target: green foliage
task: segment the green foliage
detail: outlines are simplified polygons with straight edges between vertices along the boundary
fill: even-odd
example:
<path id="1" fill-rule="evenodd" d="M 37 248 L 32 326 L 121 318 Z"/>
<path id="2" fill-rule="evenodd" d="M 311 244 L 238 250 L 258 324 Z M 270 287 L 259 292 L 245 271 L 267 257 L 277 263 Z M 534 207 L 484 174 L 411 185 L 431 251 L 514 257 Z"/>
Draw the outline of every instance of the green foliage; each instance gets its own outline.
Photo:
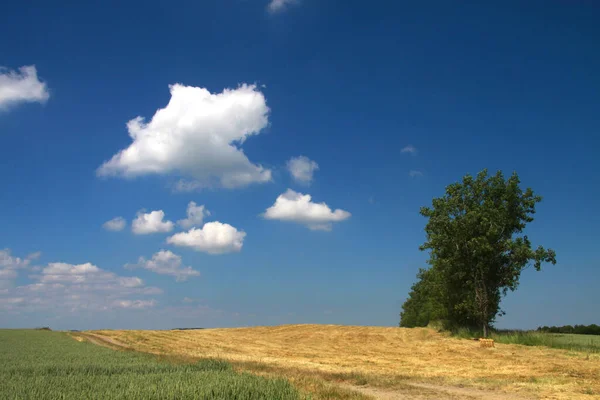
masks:
<path id="1" fill-rule="evenodd" d="M 139 353 L 115 351 L 84 342 L 80 343 L 61 332 L 6 330 L 0 332 L 0 397 L 4 399 L 193 399 L 300 399 L 299 393 L 286 380 L 266 378 L 234 372 L 230 364 L 219 360 L 203 360 L 194 364 L 177 364 L 161 362 L 155 357 Z"/>
<path id="2" fill-rule="evenodd" d="M 591 353 L 600 353 L 600 338 L 593 337 L 575 334 L 557 334 L 529 331 L 496 331 L 491 336 L 497 343 L 513 344 L 517 344 L 529 346 L 543 346 L 564 349 L 574 351 L 581 351 Z"/>
<path id="3" fill-rule="evenodd" d="M 431 207 L 423 207 L 419 212 L 428 219 L 425 230 L 428 239 L 419 249 L 429 251 L 431 268 L 425 272 L 419 271 L 418 281 L 403 308 L 402 318 L 406 318 L 407 322 L 401 322 L 402 326 L 426 326 L 425 320 L 442 316 L 450 327 L 470 327 L 481 326 L 485 337 L 488 328 L 501 313 L 500 304 L 501 298 L 518 287 L 520 274 L 529 264 L 539 271 L 543 262 L 556 263 L 555 251 L 541 247 L 533 249 L 529 238 L 522 233 L 528 223 L 533 221 L 536 204 L 542 200 L 529 188 L 524 191 L 520 188 L 520 181 L 516 173 L 506 180 L 500 171 L 489 177 L 486 169 L 474 178 L 467 174 L 461 182 L 449 185 L 443 197 L 433 199 Z"/>
<path id="4" fill-rule="evenodd" d="M 565 333 L 569 334 L 592 335 L 600 335 L 600 326 L 594 324 L 588 326 L 584 325 L 577 325 L 573 326 L 569 325 L 557 327 L 556 326 L 548 327 L 549 326 L 538 327 L 537 331 L 541 332 L 552 333 Z"/>
<path id="5" fill-rule="evenodd" d="M 408 298 L 403 305 L 401 314 L 400 327 L 422 327 L 426 326 L 433 321 L 442 321 L 446 319 L 447 315 L 439 300 L 440 284 L 434 270 L 430 270 L 420 269 L 417 276 L 418 280 L 412 287 Z"/>

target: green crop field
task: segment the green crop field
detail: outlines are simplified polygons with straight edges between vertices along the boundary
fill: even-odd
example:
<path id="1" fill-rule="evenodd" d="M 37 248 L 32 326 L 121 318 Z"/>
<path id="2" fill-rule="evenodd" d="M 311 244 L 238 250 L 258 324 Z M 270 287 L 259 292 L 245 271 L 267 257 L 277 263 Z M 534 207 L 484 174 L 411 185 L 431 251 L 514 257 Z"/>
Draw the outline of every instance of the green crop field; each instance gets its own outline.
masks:
<path id="1" fill-rule="evenodd" d="M 241 399 L 299 399 L 300 395 L 288 381 L 280 379 L 270 379 L 233 371 L 228 363 L 216 360 L 206 360 L 192 364 L 166 362 L 149 355 L 131 352 L 116 351 L 85 342 L 77 342 L 64 333 L 58 332 L 27 330 L 0 330 L 0 399 Z"/>
<path id="2" fill-rule="evenodd" d="M 490 335 L 499 343 L 516 344 L 520 344 L 534 346 L 541 346 L 593 353 L 600 353 L 600 336 L 594 335 L 568 334 L 547 333 L 531 331 L 526 332 L 502 332 Z"/>
<path id="3" fill-rule="evenodd" d="M 594 350 L 600 353 L 600 336 L 596 335 L 567 334 L 559 334 L 549 333 L 550 340 L 554 342 L 558 345 L 567 348 L 571 347 L 578 348 L 583 351 L 588 350 Z"/>

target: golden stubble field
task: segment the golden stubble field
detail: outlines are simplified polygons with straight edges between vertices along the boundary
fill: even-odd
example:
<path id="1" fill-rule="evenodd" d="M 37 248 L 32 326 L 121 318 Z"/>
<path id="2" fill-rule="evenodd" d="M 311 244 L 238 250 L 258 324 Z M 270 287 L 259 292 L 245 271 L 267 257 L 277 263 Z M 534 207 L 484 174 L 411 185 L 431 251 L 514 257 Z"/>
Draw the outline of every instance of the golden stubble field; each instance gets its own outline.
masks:
<path id="1" fill-rule="evenodd" d="M 549 348 L 499 344 L 494 348 L 480 348 L 477 342 L 456 338 L 425 328 L 364 327 L 327 325 L 286 325 L 288 326 L 171 331 L 95 331 L 90 333 L 138 351 L 195 358 L 214 357 L 247 364 L 260 363 L 275 367 L 282 371 L 292 370 L 296 373 L 349 374 L 362 374 L 369 385 L 391 387 L 412 382 L 446 386 L 450 388 L 478 388 L 494 393 L 524 398 L 569 399 L 585 399 L 600 398 L 600 354 L 589 354 Z"/>

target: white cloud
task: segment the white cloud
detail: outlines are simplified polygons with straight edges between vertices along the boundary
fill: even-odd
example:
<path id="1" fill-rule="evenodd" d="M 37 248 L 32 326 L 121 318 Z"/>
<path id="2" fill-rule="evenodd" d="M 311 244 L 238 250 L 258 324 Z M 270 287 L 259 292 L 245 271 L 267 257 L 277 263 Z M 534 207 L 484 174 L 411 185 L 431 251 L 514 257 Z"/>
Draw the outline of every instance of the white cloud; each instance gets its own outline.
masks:
<path id="1" fill-rule="evenodd" d="M 17 278 L 18 274 L 19 273 L 15 270 L 9 269 L 0 269 L 0 288 L 2 288 L 9 285 L 11 281 L 12 281 Z"/>
<path id="2" fill-rule="evenodd" d="M 65 311 L 72 313 L 83 310 L 92 311 L 104 311 L 116 308 L 143 308 L 154 305 L 154 300 L 148 300 L 141 297 L 162 294 L 162 289 L 146 286 L 139 277 L 124 277 L 98 267 L 90 263 L 78 264 L 79 265 L 57 262 L 50 263 L 42 269 L 39 274 L 30 276 L 33 282 L 29 284 L 9 289 L 0 293 L 0 311 L 23 312 L 49 310 L 56 312 Z"/>
<path id="3" fill-rule="evenodd" d="M 136 309 L 143 309 L 155 306 L 156 302 L 155 300 L 115 300 L 112 304 L 113 308 Z"/>
<path id="4" fill-rule="evenodd" d="M 104 229 L 108 230 L 109 231 L 122 231 L 125 227 L 127 223 L 125 219 L 122 217 L 116 217 L 106 222 L 102 225 Z"/>
<path id="5" fill-rule="evenodd" d="M 339 222 L 347 219 L 352 215 L 348 212 L 340 209 L 333 210 L 325 203 L 315 203 L 311 201 L 312 197 L 308 194 L 297 193 L 289 188 L 285 193 L 281 194 L 276 200 L 273 206 L 267 209 L 263 216 L 267 219 L 294 222 L 302 224 L 313 230 L 331 230 L 333 222 Z"/>
<path id="6" fill-rule="evenodd" d="M 309 184 L 312 182 L 314 172 L 319 169 L 318 164 L 314 161 L 304 156 L 300 156 L 298 157 L 294 157 L 289 160 L 286 165 L 288 170 L 292 176 L 297 182 Z"/>
<path id="7" fill-rule="evenodd" d="M 15 257 L 11 255 L 11 250 L 7 248 L 0 251 L 0 269 L 19 269 L 29 267 L 32 261 L 39 258 L 42 252 L 35 252 L 28 255 L 25 258 Z"/>
<path id="8" fill-rule="evenodd" d="M 187 209 L 187 218 L 177 221 L 178 225 L 184 228 L 189 228 L 193 226 L 202 226 L 203 222 L 205 216 L 210 216 L 210 211 L 206 210 L 204 205 L 199 206 L 193 201 L 188 204 Z"/>
<path id="9" fill-rule="evenodd" d="M 193 249 L 211 254 L 221 254 L 241 251 L 246 233 L 238 230 L 234 227 L 230 225 L 216 221 L 205 224 L 202 229 L 193 228 L 188 231 L 175 234 L 167 239 L 167 243 L 179 246 L 194 248 Z"/>
<path id="10" fill-rule="evenodd" d="M 408 145 L 401 149 L 401 153 L 406 153 L 414 155 L 416 155 L 418 151 L 413 145 Z"/>
<path id="11" fill-rule="evenodd" d="M 143 268 L 154 272 L 158 274 L 174 276 L 178 282 L 187 280 L 190 276 L 198 276 L 201 274 L 190 267 L 183 267 L 181 257 L 169 251 L 161 250 L 153 255 L 151 260 L 147 260 L 143 257 L 140 257 L 137 264 L 128 264 L 124 267 L 129 269 L 138 268 Z"/>
<path id="12" fill-rule="evenodd" d="M 182 303 L 190 304 L 191 303 L 200 303 L 205 302 L 205 300 L 201 298 L 197 298 L 187 297 L 187 296 L 182 299 Z"/>
<path id="13" fill-rule="evenodd" d="M 409 171 L 409 175 L 411 178 L 415 178 L 423 176 L 423 172 L 422 172 L 418 170 L 411 170 Z"/>
<path id="14" fill-rule="evenodd" d="M 172 186 L 173 192 L 183 192 L 181 193 L 189 192 L 198 191 L 207 187 L 207 186 L 197 181 L 192 181 L 184 179 L 180 179 Z"/>
<path id="15" fill-rule="evenodd" d="M 271 13 L 275 13 L 280 12 L 284 10 L 290 5 L 298 2 L 298 0 L 271 0 L 267 7 L 268 11 Z"/>
<path id="16" fill-rule="evenodd" d="M 169 232 L 174 229 L 174 223 L 170 221 L 164 221 L 165 214 L 162 210 L 158 210 L 148 213 L 138 212 L 136 219 L 132 223 L 132 233 L 139 235 Z"/>
<path id="17" fill-rule="evenodd" d="M 188 297 L 184 297 L 182 301 L 184 303 L 192 303 L 196 301 L 195 299 Z"/>
<path id="18" fill-rule="evenodd" d="M 11 250 L 7 248 L 7 249 L 0 250 L 0 288 L 4 288 L 11 285 L 13 280 L 17 278 L 18 274 L 18 270 L 23 269 L 31 268 L 32 261 L 38 259 L 42 253 L 38 252 L 32 253 L 24 258 L 16 257 L 11 255 Z"/>
<path id="19" fill-rule="evenodd" d="M 133 143 L 113 156 L 96 171 L 99 176 L 114 176 L 133 177 L 152 174 L 166 175 L 171 174 L 184 178 L 175 187 L 179 190 L 194 190 L 206 187 L 219 187 L 232 188 L 271 181 L 271 171 L 249 161 L 240 147 L 249 136 L 257 134 L 267 126 L 269 109 L 264 96 L 255 85 L 242 85 L 235 89 L 226 89 L 222 92 L 214 94 L 203 88 L 176 84 L 170 86 L 171 99 L 166 107 L 157 111 L 147 124 L 141 116 L 129 121 L 127 127 Z"/>
<path id="20" fill-rule="evenodd" d="M 28 102 L 34 102 L 43 103 L 47 101 L 49 97 L 49 93 L 45 84 L 38 79 L 36 67 L 32 65 L 20 67 L 18 72 L 0 67 L 0 110 L 16 104 Z"/>

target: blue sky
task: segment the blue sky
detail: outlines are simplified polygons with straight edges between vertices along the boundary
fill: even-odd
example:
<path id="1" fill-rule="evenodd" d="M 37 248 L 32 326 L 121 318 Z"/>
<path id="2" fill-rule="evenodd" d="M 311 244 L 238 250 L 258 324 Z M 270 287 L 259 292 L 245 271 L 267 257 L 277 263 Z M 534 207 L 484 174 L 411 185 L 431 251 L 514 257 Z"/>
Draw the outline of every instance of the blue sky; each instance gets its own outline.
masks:
<path id="1" fill-rule="evenodd" d="M 448 2 L 277 1 L 270 5 L 268 0 L 217 0 L 156 2 L 105 2 L 6 4 L 0 16 L 0 180 L 0 268 L 0 327 L 49 325 L 55 328 L 171 328 L 177 326 L 235 326 L 298 323 L 397 325 L 400 307 L 428 255 L 419 251 L 425 220 L 417 212 L 449 184 L 480 169 L 518 171 L 523 183 L 545 197 L 527 233 L 534 242 L 557 250 L 558 265 L 523 273 L 519 290 L 506 297 L 498 326 L 525 328 L 555 324 L 598 323 L 600 269 L 597 201 L 599 194 L 600 96 L 599 7 L 592 2 L 505 2 L 455 5 Z M 102 224 L 121 216 L 127 223 L 121 231 L 106 230 Z M 181 223 L 192 200 L 196 205 L 195 220 Z M 145 119 L 134 126 L 126 124 L 139 116 Z"/>

